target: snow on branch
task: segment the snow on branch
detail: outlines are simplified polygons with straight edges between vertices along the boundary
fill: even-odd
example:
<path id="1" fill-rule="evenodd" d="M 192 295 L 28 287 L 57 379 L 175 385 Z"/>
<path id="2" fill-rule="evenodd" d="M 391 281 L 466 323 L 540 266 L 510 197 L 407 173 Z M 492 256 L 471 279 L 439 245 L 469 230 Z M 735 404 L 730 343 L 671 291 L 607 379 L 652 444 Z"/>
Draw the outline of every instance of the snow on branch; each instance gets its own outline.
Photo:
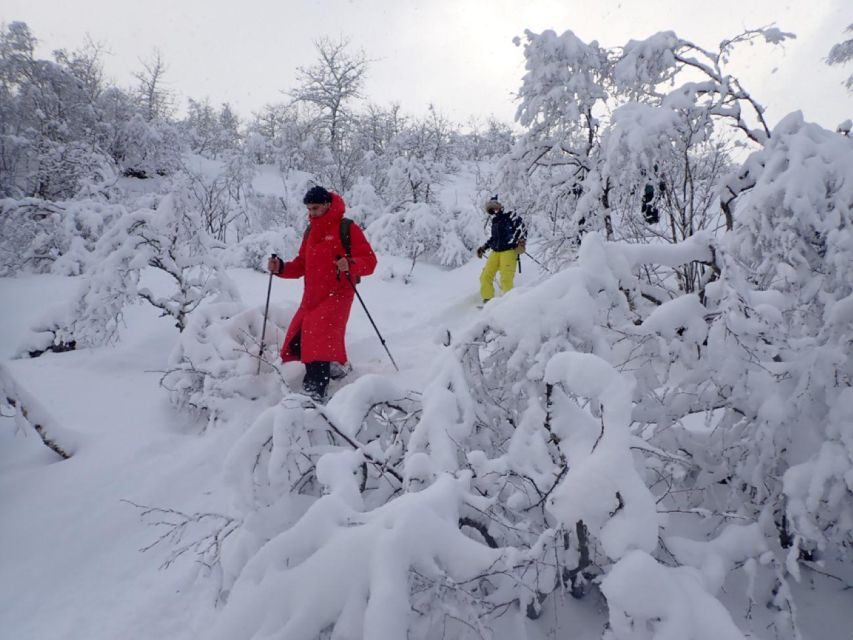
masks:
<path id="1" fill-rule="evenodd" d="M 123 323 L 123 308 L 142 299 L 161 311 L 162 316 L 171 316 L 180 332 L 186 327 L 189 315 L 206 299 L 216 295 L 220 300 L 236 300 L 240 297 L 215 254 L 213 241 L 202 229 L 196 213 L 173 195 L 167 195 L 159 202 L 156 209 L 141 209 L 120 217 L 107 229 L 99 240 L 92 259 L 93 267 L 85 275 L 78 294 L 68 310 L 57 338 L 66 343 L 74 341 L 78 347 L 97 346 L 114 342 Z M 150 270 L 166 278 L 156 285 L 143 286 L 143 275 Z"/>
<path id="2" fill-rule="evenodd" d="M 602 582 L 601 588 L 607 599 L 612 638 L 617 639 L 637 637 L 633 630 L 639 627 L 650 629 L 653 638 L 691 638 L 697 640 L 745 640 L 746 636 L 740 631 L 723 605 L 697 582 L 694 569 L 683 567 L 668 567 L 657 562 L 651 555 L 641 550 L 633 550 L 617 563 Z"/>
<path id="3" fill-rule="evenodd" d="M 561 522 L 571 527 L 577 522 L 584 522 L 594 536 L 600 539 L 606 553 L 613 559 L 621 558 L 628 550 L 639 548 L 651 553 L 657 545 L 659 525 L 654 498 L 635 469 L 631 454 L 628 427 L 631 421 L 631 381 L 621 376 L 604 360 L 592 354 L 564 352 L 551 357 L 546 367 L 544 381 L 551 384 L 562 383 L 568 392 L 590 398 L 600 405 L 601 431 L 591 443 L 570 442 L 565 445 L 570 451 L 569 468 L 548 503 L 548 510 Z"/>
<path id="4" fill-rule="evenodd" d="M 258 354 L 264 316 L 262 307 L 245 309 L 240 303 L 225 302 L 210 304 L 196 311 L 169 357 L 168 368 L 161 379 L 161 385 L 169 391 L 170 399 L 177 407 L 197 412 L 206 419 L 209 426 L 240 416 L 249 422 L 260 405 L 271 406 L 278 402 L 284 394 L 284 385 L 279 368 L 278 346 L 281 342 L 293 312 L 293 307 L 270 305 L 266 328 L 264 353 Z M 265 364 L 260 375 L 256 375 L 259 357 Z"/>
<path id="5" fill-rule="evenodd" d="M 22 429 L 31 428 L 36 432 L 43 443 L 63 460 L 71 458 L 81 446 L 82 440 L 80 434 L 60 425 L 42 405 L 39 401 L 30 394 L 17 383 L 7 365 L 0 364 L 0 393 L 7 404 L 15 409 L 14 419 L 17 426 Z"/>
<path id="6" fill-rule="evenodd" d="M 839 65 L 848 63 L 853 60 L 853 38 L 849 38 L 832 46 L 827 57 L 827 64 L 832 65 Z M 848 90 L 853 91 L 853 74 L 846 79 L 844 83 Z M 847 27 L 845 31 L 849 33 L 853 33 L 853 23 Z"/>
<path id="7" fill-rule="evenodd" d="M 326 628 L 336 637 L 367 637 L 378 640 L 395 640 L 413 633 L 420 635 L 451 612 L 470 628 L 485 630 L 476 612 L 487 609 L 491 598 L 476 588 L 486 576 L 511 566 L 511 556 L 466 537 L 458 528 L 459 512 L 468 492 L 466 479 L 443 475 L 423 491 L 405 494 L 376 509 L 360 513 L 352 508 L 336 489 L 313 504 L 297 524 L 270 541 L 249 561 L 232 591 L 215 638 L 245 637 L 260 638 L 275 634 L 296 640 L 312 640 Z"/>
<path id="8" fill-rule="evenodd" d="M 659 245 L 619 242 L 612 245 L 627 259 L 632 266 L 649 263 L 658 265 L 675 267 L 692 262 L 697 262 L 714 265 L 714 243 L 711 237 L 705 234 L 696 234 L 677 244 Z"/>

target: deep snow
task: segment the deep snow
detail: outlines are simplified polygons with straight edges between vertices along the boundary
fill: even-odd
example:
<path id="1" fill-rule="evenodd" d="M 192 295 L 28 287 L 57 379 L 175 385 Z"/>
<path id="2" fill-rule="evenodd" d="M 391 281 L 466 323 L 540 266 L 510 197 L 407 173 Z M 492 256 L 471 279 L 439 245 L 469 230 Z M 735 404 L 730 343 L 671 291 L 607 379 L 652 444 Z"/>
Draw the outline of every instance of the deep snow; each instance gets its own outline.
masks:
<path id="1" fill-rule="evenodd" d="M 46 355 L 36 359 L 10 359 L 27 337 L 28 328 L 50 308 L 72 298 L 76 279 L 45 275 L 0 279 L 4 313 L 0 319 L 0 366 L 7 385 L 11 381 L 33 415 L 60 430 L 77 449 L 71 459 L 62 461 L 45 447 L 31 429 L 14 425 L 12 407 L 4 406 L 0 426 L 0 547 L 3 557 L 0 584 L 0 627 L 5 637 L 23 640 L 205 638 L 215 620 L 213 586 L 205 580 L 194 580 L 200 571 L 189 556 L 180 559 L 168 570 L 160 569 L 170 550 L 166 545 L 140 552 L 158 539 L 159 530 L 145 524 L 133 503 L 191 512 L 228 512 L 232 499 L 222 475 L 226 454 L 241 433 L 243 425 L 225 425 L 202 432 L 202 425 L 174 408 L 158 382 L 179 335 L 168 319 L 159 318 L 148 305 L 129 308 L 121 341 L 112 347 Z M 368 373 L 393 376 L 396 383 L 422 392 L 446 331 L 456 332 L 477 319 L 479 259 L 452 271 L 418 264 L 408 285 L 398 275 L 409 271 L 404 260 L 382 256 L 377 273 L 359 285 L 363 297 L 402 371 L 396 375 L 359 303 L 355 301 L 348 331 L 348 347 L 355 371 L 347 380 L 332 385 L 332 391 Z M 816 640 L 847 637 L 853 622 L 848 593 L 832 580 L 810 575 L 803 583 L 816 585 L 814 590 L 798 588 L 801 626 Z M 544 616 L 575 638 L 600 638 L 603 621 L 589 612 L 605 606 L 567 600 L 557 611 L 547 602 Z M 230 270 L 245 304 L 263 305 L 268 278 L 258 271 Z M 273 284 L 272 305 L 298 302 L 302 282 L 277 280 Z M 528 260 L 516 282 L 521 288 L 538 280 L 542 272 Z M 285 370 L 289 382 L 298 385 L 301 368 L 296 364 Z M 721 600 L 735 612 L 746 608 L 727 597 L 724 591 Z M 520 637 L 514 621 L 507 619 L 506 637 Z M 526 623 L 531 638 L 538 637 L 534 623 Z"/>
<path id="2" fill-rule="evenodd" d="M 149 305 L 131 307 L 126 314 L 126 326 L 117 346 L 46 355 L 35 359 L 11 359 L 25 340 L 30 327 L 49 309 L 72 299 L 77 279 L 43 275 L 0 279 L 0 296 L 4 311 L 0 318 L 0 366 L 37 413 L 49 423 L 70 431 L 78 448 L 70 460 L 62 461 L 44 446 L 30 428 L 15 428 L 12 407 L 4 407 L 0 425 L 0 548 L 3 556 L 0 592 L 0 635 L 16 640 L 189 638 L 210 612 L 211 595 L 200 581 L 191 589 L 192 563 L 187 559 L 166 572 L 158 569 L 167 552 L 159 547 L 142 554 L 139 550 L 156 540 L 158 533 L 140 521 L 138 510 L 125 501 L 186 511 L 226 510 L 230 500 L 223 488 L 220 470 L 224 453 L 238 434 L 228 427 L 199 436 L 199 425 L 172 407 L 158 381 L 179 335 L 168 319 L 158 317 Z M 453 330 L 477 314 L 479 268 L 483 262 L 475 260 L 454 271 L 418 264 L 408 285 L 388 273 L 408 273 L 408 262 L 383 256 L 376 274 L 359 284 L 361 295 L 401 369 L 399 382 L 421 389 L 445 328 Z M 355 372 L 340 383 L 332 383 L 332 390 L 365 373 L 393 373 L 393 368 L 357 299 L 353 307 L 346 340 Z M 268 277 L 252 270 L 231 270 L 245 303 L 263 306 Z M 270 304 L 298 302 L 302 288 L 301 281 L 274 280 Z M 538 269 L 528 261 L 516 285 L 535 279 Z M 302 371 L 297 364 L 287 370 L 296 383 Z"/>

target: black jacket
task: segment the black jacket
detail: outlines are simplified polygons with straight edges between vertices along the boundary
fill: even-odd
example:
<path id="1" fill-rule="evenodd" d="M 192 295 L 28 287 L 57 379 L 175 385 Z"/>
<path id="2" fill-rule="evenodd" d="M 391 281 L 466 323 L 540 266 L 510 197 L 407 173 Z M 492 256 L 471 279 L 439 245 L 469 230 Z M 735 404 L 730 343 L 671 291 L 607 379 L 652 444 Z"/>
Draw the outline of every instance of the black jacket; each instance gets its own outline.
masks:
<path id="1" fill-rule="evenodd" d="M 518 244 L 526 239 L 526 228 L 520 217 L 512 212 L 502 211 L 492 215 L 491 228 L 491 235 L 488 241 L 485 243 L 484 248 L 496 251 L 504 251 L 516 248 Z"/>

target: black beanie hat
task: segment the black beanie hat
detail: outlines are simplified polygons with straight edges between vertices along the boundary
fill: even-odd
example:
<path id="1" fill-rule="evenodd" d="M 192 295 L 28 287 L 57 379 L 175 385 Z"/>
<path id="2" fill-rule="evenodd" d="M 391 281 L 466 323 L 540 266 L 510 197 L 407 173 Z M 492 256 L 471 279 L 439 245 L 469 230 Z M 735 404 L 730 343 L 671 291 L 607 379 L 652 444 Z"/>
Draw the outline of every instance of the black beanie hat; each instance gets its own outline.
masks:
<path id="1" fill-rule="evenodd" d="M 332 201 L 331 193 L 321 186 L 314 186 L 307 191 L 303 199 L 303 204 L 324 204 L 333 202 Z"/>

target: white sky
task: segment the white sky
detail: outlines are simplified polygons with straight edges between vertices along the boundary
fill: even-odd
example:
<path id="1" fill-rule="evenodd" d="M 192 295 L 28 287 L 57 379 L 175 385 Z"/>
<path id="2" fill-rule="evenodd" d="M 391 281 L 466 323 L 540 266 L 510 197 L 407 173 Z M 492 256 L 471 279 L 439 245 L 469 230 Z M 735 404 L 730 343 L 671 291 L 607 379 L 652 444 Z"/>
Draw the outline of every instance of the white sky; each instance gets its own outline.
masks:
<path id="1" fill-rule="evenodd" d="M 422 114 L 430 102 L 455 121 L 492 114 L 510 123 L 516 110 L 512 95 L 519 88 L 523 70 L 522 50 L 511 42 L 526 30 L 572 30 L 583 39 L 611 47 L 667 29 L 708 49 L 739 31 L 772 23 L 799 36 L 782 49 L 762 45 L 739 51 L 730 67 L 765 108 L 771 125 L 792 110 L 802 109 L 807 119 L 832 128 L 853 114 L 853 97 L 840 84 L 853 68 L 827 67 L 823 61 L 831 45 L 851 36 L 843 29 L 853 22 L 853 1 L 841 0 L 248 0 L 0 0 L 0 21 L 26 21 L 42 45 L 41 55 L 46 57 L 51 49 L 79 47 L 87 33 L 111 51 L 104 64 L 108 76 L 122 86 L 131 84 L 131 74 L 156 46 L 168 65 L 167 80 L 180 97 L 208 98 L 215 104 L 228 100 L 244 118 L 264 104 L 283 100 L 282 92 L 295 86 L 295 67 L 310 65 L 315 57 L 313 42 L 318 36 L 347 37 L 372 60 L 365 94 L 381 106 L 400 101 L 404 112 Z"/>

